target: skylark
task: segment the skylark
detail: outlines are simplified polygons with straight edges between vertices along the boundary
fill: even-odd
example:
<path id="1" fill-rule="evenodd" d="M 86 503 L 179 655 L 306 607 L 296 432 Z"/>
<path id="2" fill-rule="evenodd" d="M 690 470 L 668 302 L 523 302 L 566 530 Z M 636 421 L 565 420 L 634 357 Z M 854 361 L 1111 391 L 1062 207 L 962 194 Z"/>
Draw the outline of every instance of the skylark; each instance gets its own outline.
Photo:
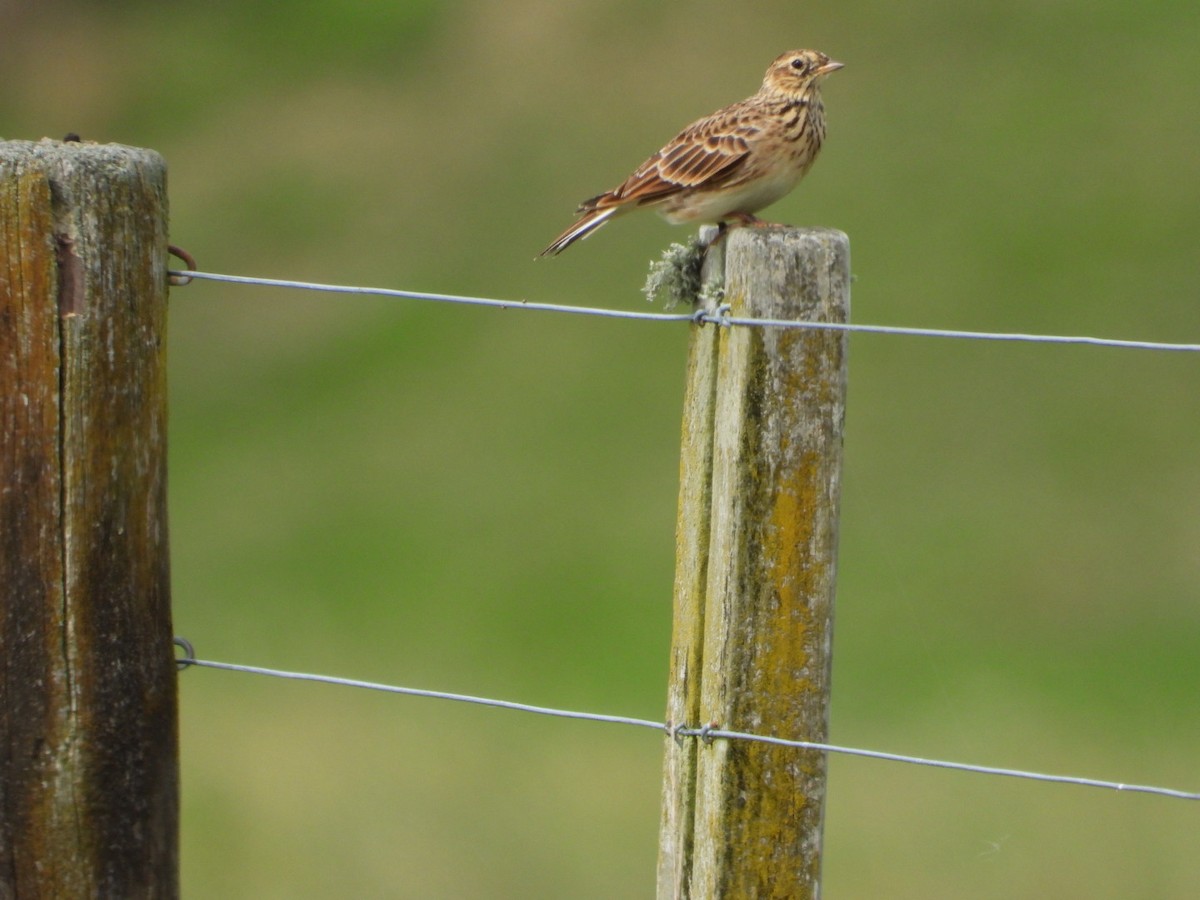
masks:
<path id="1" fill-rule="evenodd" d="M 655 209 L 670 223 L 764 224 L 753 215 L 789 193 L 814 163 L 826 134 L 820 86 L 825 77 L 844 65 L 816 50 L 795 50 L 782 54 L 772 62 L 757 93 L 689 125 L 617 187 L 581 203 L 578 220 L 541 252 L 543 256 L 555 256 L 617 215 L 642 207 Z"/>

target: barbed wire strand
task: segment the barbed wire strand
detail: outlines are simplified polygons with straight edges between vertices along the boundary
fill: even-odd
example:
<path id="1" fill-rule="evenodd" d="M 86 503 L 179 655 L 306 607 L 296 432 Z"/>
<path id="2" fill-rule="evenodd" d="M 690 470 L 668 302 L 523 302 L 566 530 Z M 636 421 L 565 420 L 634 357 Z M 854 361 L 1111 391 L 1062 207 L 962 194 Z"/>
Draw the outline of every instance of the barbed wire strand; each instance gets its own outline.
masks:
<path id="1" fill-rule="evenodd" d="M 398 686 L 339 677 L 199 659 L 195 657 L 191 644 L 178 637 L 175 643 L 184 649 L 184 656 L 178 658 L 177 663 L 181 669 L 193 666 L 291 680 L 320 683 L 401 695 L 459 702 L 568 719 L 627 725 L 657 730 L 673 737 L 697 737 L 707 742 L 717 739 L 738 740 L 980 774 L 1010 777 L 1043 782 L 1070 784 L 1126 792 L 1145 793 L 1176 799 L 1200 801 L 1200 792 L 1190 792 L 1169 788 L 1118 782 L 1074 776 L 1047 774 L 1022 770 L 948 761 L 818 742 L 795 740 L 722 729 L 714 726 L 695 728 L 674 726 L 653 720 L 623 716 L 568 710 L 456 693 Z"/>
<path id="2" fill-rule="evenodd" d="M 1180 343 L 1103 338 L 1099 337 L 977 331 L 847 323 L 833 323 L 729 316 L 726 306 L 713 311 L 680 314 L 619 310 L 550 303 L 513 300 L 357 286 L 340 285 L 190 271 L 168 272 L 173 276 L 237 284 L 429 301 L 504 309 L 518 309 L 645 321 L 710 323 L 722 326 L 738 326 L 832 330 L 860 333 L 992 341 L 1076 345 L 1175 352 L 1200 352 L 1200 343 Z"/>

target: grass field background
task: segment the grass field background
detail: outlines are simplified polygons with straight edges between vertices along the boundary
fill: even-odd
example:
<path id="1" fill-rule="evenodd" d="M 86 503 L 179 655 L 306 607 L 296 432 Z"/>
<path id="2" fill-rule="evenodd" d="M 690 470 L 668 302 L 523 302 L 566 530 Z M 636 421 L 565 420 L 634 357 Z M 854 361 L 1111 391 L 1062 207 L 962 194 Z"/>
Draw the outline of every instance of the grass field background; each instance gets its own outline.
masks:
<path id="1" fill-rule="evenodd" d="M 307 0 L 299 3 L 0 3 L 0 136 L 27 139 L 66 134 L 158 149 L 169 163 L 173 238 L 210 271 L 639 309 L 646 262 L 687 233 L 650 216 L 625 218 L 556 260 L 533 262 L 582 198 L 613 185 L 686 122 L 754 91 L 769 60 L 790 47 L 815 46 L 847 64 L 825 86 L 830 139 L 808 181 L 768 213 L 775 220 L 840 228 L 851 236 L 856 322 L 1200 342 L 1200 18 L 1192 1 L 786 3 Z M 686 328 L 195 283 L 171 295 L 171 515 L 175 626 L 206 657 L 653 718 L 664 710 Z M 852 337 L 831 737 L 840 744 L 1200 790 L 1200 355 L 860 336 Z M 651 733 L 194 669 L 181 675 L 184 893 L 192 897 L 641 897 L 653 894 L 662 741 Z M 831 760 L 824 890 L 829 898 L 1191 897 L 1200 895 L 1200 804 L 835 758 Z"/>

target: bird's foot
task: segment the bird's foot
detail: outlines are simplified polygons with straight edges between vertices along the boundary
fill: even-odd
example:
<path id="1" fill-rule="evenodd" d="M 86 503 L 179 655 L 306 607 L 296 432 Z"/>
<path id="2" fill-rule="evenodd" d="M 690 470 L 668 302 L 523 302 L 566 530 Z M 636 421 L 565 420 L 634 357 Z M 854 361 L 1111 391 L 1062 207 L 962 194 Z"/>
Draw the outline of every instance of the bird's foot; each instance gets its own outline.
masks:
<path id="1" fill-rule="evenodd" d="M 745 213 L 735 213 L 724 220 L 721 224 L 724 227 L 767 227 L 772 224 L 763 220 L 751 214 Z"/>
<path id="2" fill-rule="evenodd" d="M 727 227 L 781 228 L 785 228 L 790 227 L 785 224 L 766 221 L 759 218 L 751 214 L 743 213 L 737 213 L 731 215 L 721 222 L 720 225 L 723 229 Z"/>

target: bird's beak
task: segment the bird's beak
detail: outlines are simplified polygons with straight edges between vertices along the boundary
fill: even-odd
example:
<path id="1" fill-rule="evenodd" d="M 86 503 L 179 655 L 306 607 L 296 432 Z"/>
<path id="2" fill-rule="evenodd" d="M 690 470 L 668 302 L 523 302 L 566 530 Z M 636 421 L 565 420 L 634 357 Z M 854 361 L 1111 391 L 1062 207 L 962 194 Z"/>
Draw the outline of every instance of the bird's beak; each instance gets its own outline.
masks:
<path id="1" fill-rule="evenodd" d="M 817 74 L 826 75 L 844 67 L 844 64 L 838 61 L 831 60 L 817 70 Z"/>

